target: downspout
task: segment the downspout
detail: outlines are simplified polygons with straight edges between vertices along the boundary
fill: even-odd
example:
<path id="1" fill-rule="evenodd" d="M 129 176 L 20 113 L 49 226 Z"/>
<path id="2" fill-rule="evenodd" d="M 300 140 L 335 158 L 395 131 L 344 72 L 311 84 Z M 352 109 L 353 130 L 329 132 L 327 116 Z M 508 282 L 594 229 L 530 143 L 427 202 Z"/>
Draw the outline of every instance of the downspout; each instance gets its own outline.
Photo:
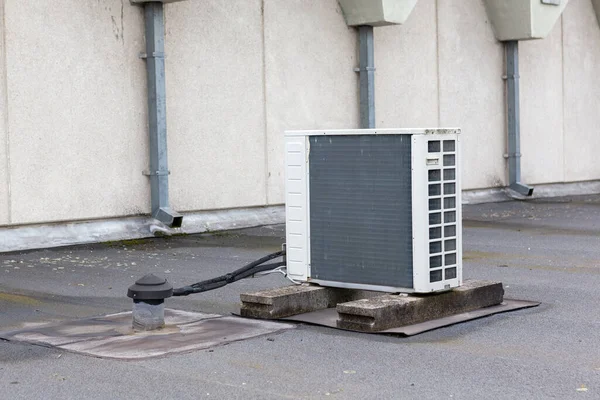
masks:
<path id="1" fill-rule="evenodd" d="M 375 115 L 375 92 L 374 79 L 375 75 L 374 58 L 374 27 L 404 24 L 417 3 L 417 0 L 337 0 L 343 14 L 347 25 L 358 29 L 359 53 L 359 66 L 353 69 L 359 73 L 359 91 L 360 129 L 374 129 L 376 124 Z"/>
<path id="2" fill-rule="evenodd" d="M 373 26 L 367 25 L 362 25 L 358 27 L 359 41 L 359 68 L 355 70 L 359 73 L 359 88 L 360 110 L 360 123 L 362 129 L 370 129 L 375 128 L 375 96 L 374 77 L 375 73 L 374 60 L 374 47 Z"/>
<path id="3" fill-rule="evenodd" d="M 150 170 L 143 173 L 150 177 L 151 189 L 151 204 L 152 216 L 156 219 L 173 228 L 181 227 L 183 216 L 170 208 L 169 201 L 167 143 L 166 105 L 165 62 L 164 45 L 165 38 L 164 31 L 164 11 L 162 2 L 148 2 L 143 4 L 145 21 L 146 53 L 141 57 L 146 59 L 148 95 L 148 115 L 150 154 Z"/>
<path id="4" fill-rule="evenodd" d="M 506 54 L 506 67 L 507 111 L 508 145 L 508 153 L 504 156 L 508 159 L 509 175 L 509 188 L 524 196 L 532 196 L 534 188 L 527 185 L 521 182 L 521 173 L 520 130 L 520 112 L 519 71 L 519 65 L 518 40 L 510 40 L 504 42 Z"/>

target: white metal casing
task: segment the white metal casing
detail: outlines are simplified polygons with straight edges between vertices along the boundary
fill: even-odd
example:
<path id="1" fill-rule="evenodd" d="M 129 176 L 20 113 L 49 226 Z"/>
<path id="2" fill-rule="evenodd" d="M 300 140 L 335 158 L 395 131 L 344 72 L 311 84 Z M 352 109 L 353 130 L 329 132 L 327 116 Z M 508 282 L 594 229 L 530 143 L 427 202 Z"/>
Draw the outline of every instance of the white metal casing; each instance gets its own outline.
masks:
<path id="1" fill-rule="evenodd" d="M 158 2 L 167 4 L 170 3 L 185 1 L 188 1 L 186 0 L 130 0 L 131 4 L 140 4 L 152 2 Z"/>
<path id="2" fill-rule="evenodd" d="M 542 39 L 547 37 L 550 33 L 562 14 L 569 1 L 570 0 L 484 0 L 484 4 L 488 18 L 491 23 L 496 38 L 501 41 Z"/>
<path id="3" fill-rule="evenodd" d="M 350 130 L 287 131 L 285 135 L 286 232 L 287 270 L 291 278 L 298 281 L 315 283 L 323 286 L 340 287 L 391 292 L 410 292 L 423 293 L 446 290 L 462 285 L 462 240 L 460 136 L 460 129 L 362 129 Z M 412 217 L 413 283 L 412 287 L 389 286 L 382 282 L 376 285 L 315 279 L 311 277 L 310 178 L 310 137 L 321 135 L 411 135 Z M 430 282 L 430 272 L 444 269 L 447 255 L 455 257 L 456 277 L 435 282 Z M 455 174 L 455 180 L 441 181 L 444 174 L 444 155 L 454 156 L 455 164 L 452 168 Z M 450 239 L 455 239 L 455 250 L 430 253 L 430 243 L 437 242 L 444 243 Z M 437 210 L 430 210 L 430 200 L 445 205 L 444 199 L 449 197 L 455 199 L 454 207 Z M 443 152 L 444 140 L 454 140 L 455 152 Z M 430 269 L 430 261 L 437 256 L 442 257 L 442 267 Z M 428 151 L 428 142 L 440 142 L 440 151 L 432 153 Z M 440 228 L 442 238 L 430 239 L 430 229 Z M 440 170 L 440 181 L 430 181 L 429 171 Z M 447 195 L 443 191 L 445 183 L 450 184 L 454 183 L 455 193 Z M 442 219 L 441 224 L 430 224 L 430 214 L 439 214 Z M 445 236 L 447 227 L 455 226 L 455 235 L 450 238 Z M 453 211 L 455 218 L 454 224 L 444 222 L 445 213 L 451 216 Z M 443 190 L 438 196 L 434 192 L 430 195 L 430 186 Z"/>
<path id="4" fill-rule="evenodd" d="M 349 26 L 358 26 L 362 25 L 381 26 L 400 24 L 405 23 L 417 3 L 417 0 L 339 0 L 340 7 L 342 8 L 346 21 Z"/>

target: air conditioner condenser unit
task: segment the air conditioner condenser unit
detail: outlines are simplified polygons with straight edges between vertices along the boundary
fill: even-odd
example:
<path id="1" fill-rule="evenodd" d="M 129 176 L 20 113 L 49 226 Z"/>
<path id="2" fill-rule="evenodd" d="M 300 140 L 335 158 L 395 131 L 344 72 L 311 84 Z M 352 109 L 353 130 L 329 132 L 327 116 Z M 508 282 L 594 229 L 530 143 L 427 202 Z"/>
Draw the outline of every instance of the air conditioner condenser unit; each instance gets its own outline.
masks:
<path id="1" fill-rule="evenodd" d="M 358 130 L 287 131 L 285 135 L 286 241 L 288 275 L 294 280 L 327 286 L 391 292 L 424 293 L 447 290 L 462 285 L 462 244 L 460 162 L 460 129 L 365 129 Z"/>

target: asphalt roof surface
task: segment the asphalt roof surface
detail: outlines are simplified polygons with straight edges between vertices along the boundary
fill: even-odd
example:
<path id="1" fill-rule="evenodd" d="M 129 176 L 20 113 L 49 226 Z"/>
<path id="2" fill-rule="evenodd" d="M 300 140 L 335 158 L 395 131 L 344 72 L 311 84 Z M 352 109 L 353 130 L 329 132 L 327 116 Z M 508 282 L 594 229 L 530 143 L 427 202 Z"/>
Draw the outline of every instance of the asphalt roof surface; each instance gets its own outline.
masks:
<path id="1" fill-rule="evenodd" d="M 353 333 L 307 325 L 276 334 L 166 358 L 128 362 L 89 357 L 40 346 L 0 341 L 0 399 L 195 399 L 202 398 L 233 399 L 328 398 L 351 399 L 600 399 L 600 195 L 464 206 L 464 277 L 503 281 L 507 298 L 541 301 L 540 307 L 487 317 L 408 338 Z M 211 235 L 196 235 L 35 251 L 15 254 L 0 254 L 0 330 L 19 328 L 27 324 L 103 315 L 132 308 L 125 292 L 135 279 L 149 272 L 167 277 L 175 287 L 220 275 L 278 249 L 285 238 L 282 225 Z M 211 292 L 167 300 L 168 308 L 209 313 L 228 314 L 237 310 L 241 293 L 289 284 L 280 274 L 244 280 Z"/>

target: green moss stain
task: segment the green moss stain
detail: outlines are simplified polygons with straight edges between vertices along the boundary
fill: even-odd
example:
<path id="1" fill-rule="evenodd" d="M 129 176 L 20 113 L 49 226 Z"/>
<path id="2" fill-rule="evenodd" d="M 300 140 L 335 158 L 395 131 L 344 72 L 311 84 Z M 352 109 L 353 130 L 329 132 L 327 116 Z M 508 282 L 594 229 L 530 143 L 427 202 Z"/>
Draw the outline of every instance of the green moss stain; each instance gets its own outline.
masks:
<path id="1" fill-rule="evenodd" d="M 39 300 L 26 296 L 8 293 L 0 292 L 0 302 L 7 302 L 28 305 L 38 305 L 42 303 Z"/>

